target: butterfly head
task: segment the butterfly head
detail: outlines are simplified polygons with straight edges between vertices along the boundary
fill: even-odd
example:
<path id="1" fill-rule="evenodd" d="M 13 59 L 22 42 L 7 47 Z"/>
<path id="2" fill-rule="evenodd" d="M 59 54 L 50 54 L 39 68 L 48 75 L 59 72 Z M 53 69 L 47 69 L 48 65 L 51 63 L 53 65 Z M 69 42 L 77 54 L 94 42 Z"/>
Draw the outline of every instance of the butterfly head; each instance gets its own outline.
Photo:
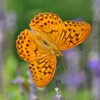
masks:
<path id="1" fill-rule="evenodd" d="M 58 58 L 58 56 L 62 56 L 62 54 L 60 50 L 58 49 L 56 45 L 51 45 L 49 49 L 51 53 L 56 55 Z"/>
<path id="2" fill-rule="evenodd" d="M 57 57 L 60 56 L 62 56 L 61 50 L 60 52 L 59 50 L 55 52 Z"/>

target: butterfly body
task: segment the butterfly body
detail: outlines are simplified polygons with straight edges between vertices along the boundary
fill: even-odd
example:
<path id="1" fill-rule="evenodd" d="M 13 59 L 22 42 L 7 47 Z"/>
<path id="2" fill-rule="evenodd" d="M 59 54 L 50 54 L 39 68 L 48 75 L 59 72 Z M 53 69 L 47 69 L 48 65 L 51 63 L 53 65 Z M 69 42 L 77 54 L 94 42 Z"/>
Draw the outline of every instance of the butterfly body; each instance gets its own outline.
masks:
<path id="1" fill-rule="evenodd" d="M 78 45 L 79 44 L 85 40 L 89 35 L 91 30 L 91 27 L 89 23 L 82 21 L 83 22 L 68 21 L 70 20 L 66 21 L 63 22 L 58 15 L 51 13 L 40 13 L 32 19 L 29 25 L 32 31 L 26 29 L 20 33 L 17 40 L 16 41 L 16 45 L 17 51 L 20 57 L 21 58 L 29 63 L 29 68 L 33 78 L 33 80 L 36 86 L 43 87 L 47 85 L 52 79 L 56 70 L 57 62 L 56 57 L 58 56 L 62 56 L 61 50 L 66 50 Z"/>
<path id="2" fill-rule="evenodd" d="M 56 44 L 50 43 L 50 42 L 46 37 L 39 33 L 37 34 L 38 33 L 34 33 L 35 39 L 35 40 L 37 43 L 38 44 L 41 46 L 44 46 L 46 50 L 47 48 L 48 52 L 57 56 L 61 56 L 62 54 L 60 50 L 58 49 Z"/>

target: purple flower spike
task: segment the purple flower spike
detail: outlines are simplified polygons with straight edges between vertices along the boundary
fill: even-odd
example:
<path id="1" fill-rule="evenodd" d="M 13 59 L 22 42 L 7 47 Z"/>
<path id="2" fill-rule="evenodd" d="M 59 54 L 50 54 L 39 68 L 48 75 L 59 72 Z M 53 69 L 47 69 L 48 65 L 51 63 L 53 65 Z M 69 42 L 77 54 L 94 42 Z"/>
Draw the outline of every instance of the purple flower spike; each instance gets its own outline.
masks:
<path id="1" fill-rule="evenodd" d="M 100 59 L 97 55 L 93 55 L 95 56 L 92 56 L 89 60 L 87 64 L 88 68 L 92 69 L 95 73 L 96 72 L 97 75 L 100 75 Z"/>

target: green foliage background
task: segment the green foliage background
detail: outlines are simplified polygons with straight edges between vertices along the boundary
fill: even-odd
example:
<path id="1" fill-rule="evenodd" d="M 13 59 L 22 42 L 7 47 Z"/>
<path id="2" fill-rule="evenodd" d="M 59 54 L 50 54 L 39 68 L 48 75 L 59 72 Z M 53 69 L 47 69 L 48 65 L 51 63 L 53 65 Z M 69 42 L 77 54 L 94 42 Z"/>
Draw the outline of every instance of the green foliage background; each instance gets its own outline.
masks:
<path id="1" fill-rule="evenodd" d="M 31 19 L 36 15 L 41 12 L 52 12 L 58 14 L 62 20 L 71 20 L 79 18 L 82 18 L 91 24 L 92 18 L 92 8 L 91 10 L 92 1 L 90 0 L 4 0 L 5 8 L 5 13 L 10 11 L 14 11 L 16 13 L 17 17 L 17 21 L 16 26 L 17 24 L 17 29 L 15 33 L 13 34 L 9 32 L 6 32 L 6 41 L 5 58 L 5 62 L 4 75 L 4 97 L 0 95 L 1 99 L 0 100 L 27 100 L 27 92 L 28 90 L 26 89 L 23 96 L 20 95 L 19 90 L 17 85 L 11 85 L 9 81 L 17 77 L 16 76 L 18 68 L 22 69 L 21 70 L 21 74 L 24 78 L 28 79 L 28 77 L 26 73 L 27 67 L 27 63 L 21 60 L 18 55 L 16 50 L 16 46 L 15 41 L 20 33 L 22 31 L 27 28 L 29 29 L 29 24 Z M 43 94 L 42 96 L 41 91 L 36 91 L 37 96 L 40 96 L 39 99 L 40 100 L 52 100 L 53 97 L 57 95 L 56 94 L 54 90 L 54 86 L 52 81 L 51 85 L 47 86 L 47 88 L 48 92 L 45 91 L 45 95 Z M 91 90 L 87 89 L 83 91 L 81 90 L 78 91 L 75 99 L 73 100 L 91 100 L 90 91 Z M 68 93 L 64 90 L 64 86 L 62 84 L 61 89 L 63 94 L 61 95 L 64 97 L 65 97 L 71 94 L 69 93 Z M 25 83 L 26 88 L 27 87 L 29 86 L 28 83 Z M 23 66 L 25 67 L 20 67 Z M 6 95 L 8 96 L 5 96 Z M 46 99 L 45 98 L 46 96 Z"/>

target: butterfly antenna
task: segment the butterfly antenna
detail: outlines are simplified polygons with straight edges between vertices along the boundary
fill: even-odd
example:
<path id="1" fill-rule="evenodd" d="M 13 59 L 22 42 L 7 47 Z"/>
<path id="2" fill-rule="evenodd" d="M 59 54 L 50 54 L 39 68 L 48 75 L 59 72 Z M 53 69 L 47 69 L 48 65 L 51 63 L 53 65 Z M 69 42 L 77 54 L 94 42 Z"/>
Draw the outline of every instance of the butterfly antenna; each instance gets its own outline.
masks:
<path id="1" fill-rule="evenodd" d="M 71 50 L 70 52 L 82 50 L 84 49 L 77 49 L 75 50 Z"/>
<path id="2" fill-rule="evenodd" d="M 66 72 L 65 64 L 62 57 L 61 56 L 62 65 L 66 74 L 68 74 L 67 70 Z"/>

